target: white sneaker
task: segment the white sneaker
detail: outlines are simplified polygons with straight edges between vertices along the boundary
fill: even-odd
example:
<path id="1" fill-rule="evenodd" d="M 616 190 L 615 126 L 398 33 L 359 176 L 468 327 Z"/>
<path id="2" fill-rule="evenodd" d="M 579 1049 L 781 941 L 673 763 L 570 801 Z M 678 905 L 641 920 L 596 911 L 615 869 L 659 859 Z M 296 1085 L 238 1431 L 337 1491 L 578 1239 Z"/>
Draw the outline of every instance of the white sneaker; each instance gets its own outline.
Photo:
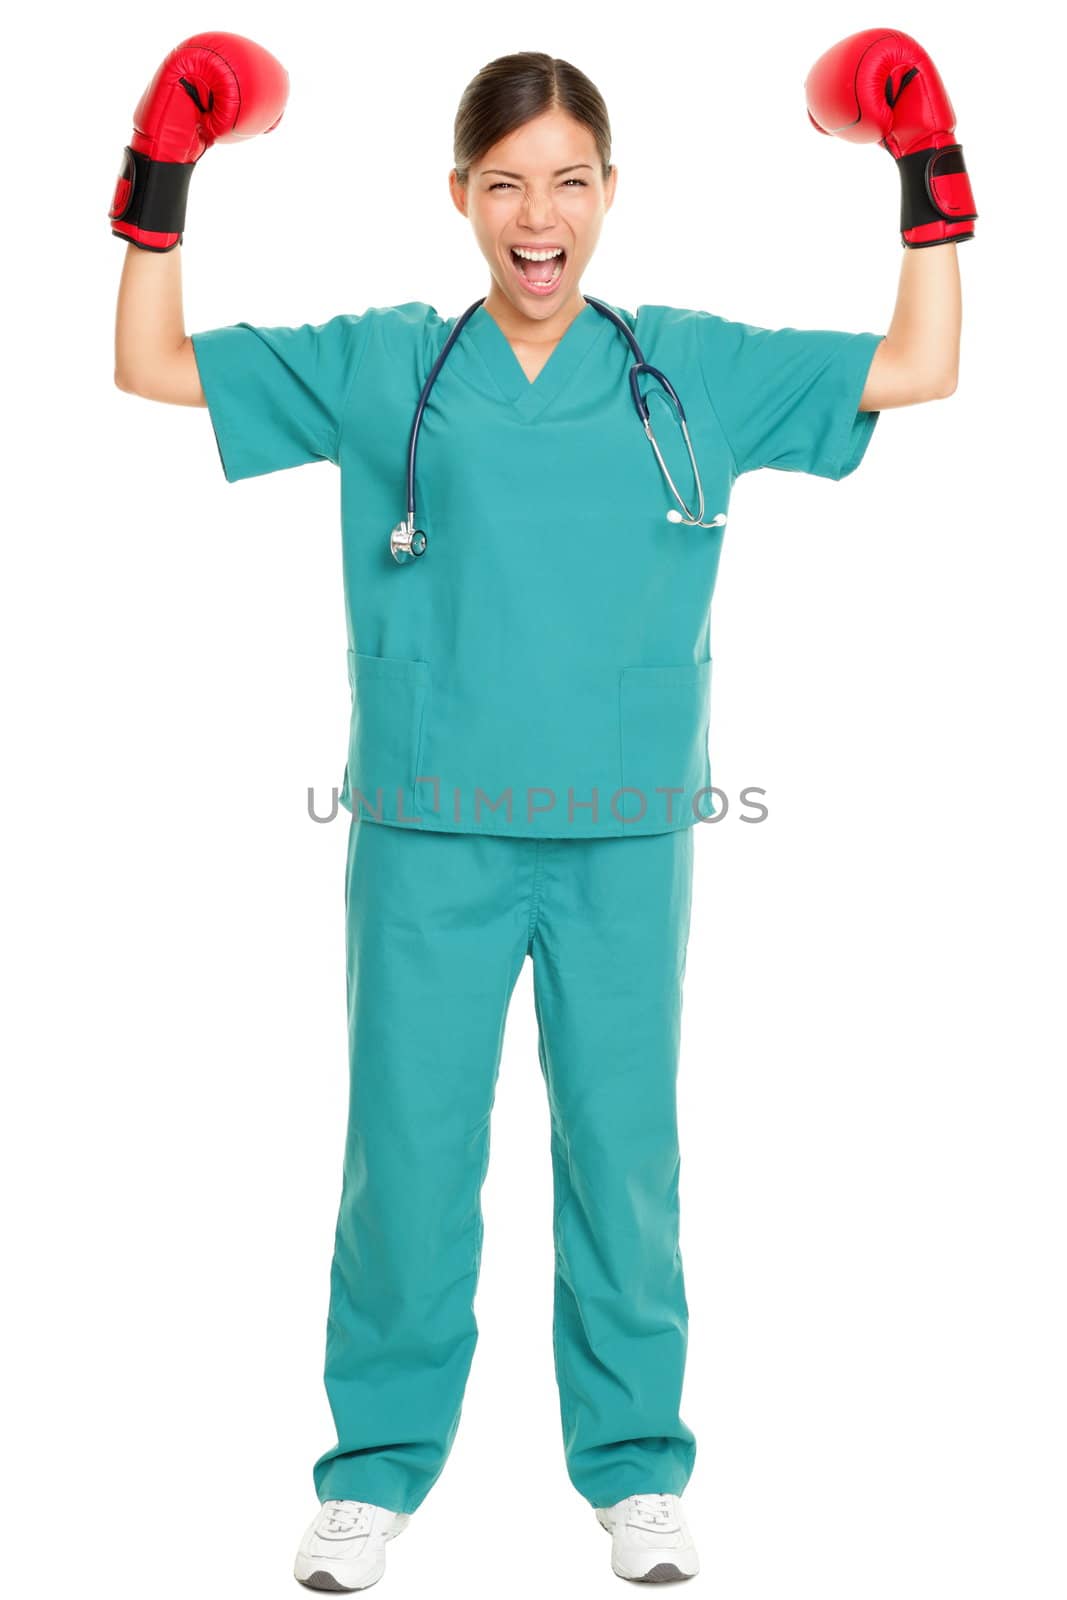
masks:
<path id="1" fill-rule="evenodd" d="M 349 1591 L 368 1587 L 381 1579 L 385 1569 L 385 1542 L 404 1530 L 412 1514 L 395 1512 L 371 1503 L 348 1500 L 327 1500 L 303 1537 L 295 1560 L 294 1575 L 298 1581 L 316 1590 Z"/>
<path id="2" fill-rule="evenodd" d="M 638 1581 L 673 1581 L 694 1576 L 699 1570 L 699 1560 L 678 1497 L 672 1494 L 646 1494 L 631 1495 L 610 1507 L 595 1509 L 598 1522 L 613 1534 L 612 1567 L 617 1576 Z"/>

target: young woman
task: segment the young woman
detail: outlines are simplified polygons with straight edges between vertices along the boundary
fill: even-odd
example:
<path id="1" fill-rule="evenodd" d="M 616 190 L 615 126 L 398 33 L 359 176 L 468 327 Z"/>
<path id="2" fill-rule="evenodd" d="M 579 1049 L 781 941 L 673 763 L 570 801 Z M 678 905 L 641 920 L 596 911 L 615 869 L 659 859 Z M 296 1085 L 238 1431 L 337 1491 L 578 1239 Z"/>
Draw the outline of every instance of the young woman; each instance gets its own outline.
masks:
<path id="1" fill-rule="evenodd" d="M 676 1073 L 696 822 L 714 813 L 706 751 L 711 667 L 709 611 L 731 488 L 738 475 L 768 466 L 840 479 L 859 466 L 881 410 L 951 393 L 959 338 L 955 251 L 907 249 L 890 333 L 766 329 L 659 304 L 628 311 L 582 295 L 581 282 L 616 194 L 607 109 L 593 84 L 570 63 L 528 51 L 490 62 L 465 89 L 456 118 L 451 194 L 489 268 L 488 295 L 454 318 L 421 301 L 341 314 L 316 327 L 231 326 L 184 335 L 178 265 L 188 174 L 208 144 L 273 128 L 285 104 L 285 71 L 250 40 L 210 33 L 177 47 L 145 93 L 110 220 L 129 243 L 119 306 L 116 381 L 138 395 L 208 407 L 227 481 L 327 459 L 340 467 L 352 719 L 343 800 L 351 812 L 346 883 L 351 1089 L 346 1153 L 332 1273 L 325 1374 L 338 1440 L 313 1467 L 321 1511 L 301 1542 L 295 1576 L 313 1588 L 360 1589 L 382 1576 L 385 1542 L 402 1529 L 439 1477 L 455 1435 L 473 1351 L 490 1119 L 509 997 L 526 957 L 532 957 L 540 1058 L 551 1112 L 555 1250 L 554 1352 L 567 1472 L 612 1537 L 613 1570 L 636 1580 L 692 1576 L 699 1562 L 679 1501 L 694 1466 L 695 1436 L 679 1413 L 688 1330 L 679 1233 Z M 930 94 L 937 73 L 913 40 L 878 29 L 834 48 L 808 79 L 812 119 L 943 163 L 942 193 L 905 175 L 904 243 L 944 245 L 973 231 L 953 195 L 951 109 Z M 663 376 L 683 402 L 699 487 Z M 902 90 L 919 75 L 922 99 Z"/>

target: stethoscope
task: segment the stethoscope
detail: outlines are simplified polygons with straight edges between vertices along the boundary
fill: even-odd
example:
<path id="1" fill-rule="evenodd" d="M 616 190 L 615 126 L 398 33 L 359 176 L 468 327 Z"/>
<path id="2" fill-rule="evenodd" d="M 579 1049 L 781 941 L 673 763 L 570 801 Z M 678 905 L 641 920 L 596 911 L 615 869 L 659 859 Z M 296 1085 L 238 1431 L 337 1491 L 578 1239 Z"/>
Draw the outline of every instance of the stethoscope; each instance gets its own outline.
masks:
<path id="1" fill-rule="evenodd" d="M 629 374 L 630 387 L 637 412 L 660 467 L 681 510 L 671 509 L 666 512 L 667 521 L 698 527 L 717 527 L 726 524 L 726 513 L 719 513 L 708 522 L 703 521 L 705 506 L 703 487 L 691 443 L 683 407 L 676 391 L 662 372 L 648 364 L 630 328 L 603 302 L 586 295 L 585 300 L 616 325 L 628 341 L 636 360 Z M 647 403 L 639 388 L 640 374 L 647 374 L 660 384 L 675 407 L 691 463 L 699 501 L 696 516 L 692 514 L 675 485 L 655 439 Z M 390 535 L 390 552 L 397 562 L 404 563 L 422 555 L 427 547 L 427 534 L 415 526 L 415 468 L 418 431 L 430 391 L 453 345 L 469 318 L 485 302 L 483 297 L 468 308 L 458 319 L 433 366 L 420 395 L 410 434 L 407 474 L 408 511 L 406 519 L 397 524 Z"/>

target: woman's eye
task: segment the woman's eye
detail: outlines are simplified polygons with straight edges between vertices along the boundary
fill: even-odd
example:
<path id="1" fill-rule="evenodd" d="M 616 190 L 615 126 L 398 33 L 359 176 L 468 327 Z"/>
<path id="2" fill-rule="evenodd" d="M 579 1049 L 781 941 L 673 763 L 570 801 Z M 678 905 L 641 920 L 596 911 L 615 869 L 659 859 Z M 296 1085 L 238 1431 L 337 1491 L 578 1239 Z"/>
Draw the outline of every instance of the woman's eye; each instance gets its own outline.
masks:
<path id="1" fill-rule="evenodd" d="M 504 187 L 514 187 L 506 181 L 498 181 L 490 186 L 490 191 Z M 571 179 L 565 180 L 565 183 L 574 183 L 583 187 L 588 186 L 586 180 Z"/>

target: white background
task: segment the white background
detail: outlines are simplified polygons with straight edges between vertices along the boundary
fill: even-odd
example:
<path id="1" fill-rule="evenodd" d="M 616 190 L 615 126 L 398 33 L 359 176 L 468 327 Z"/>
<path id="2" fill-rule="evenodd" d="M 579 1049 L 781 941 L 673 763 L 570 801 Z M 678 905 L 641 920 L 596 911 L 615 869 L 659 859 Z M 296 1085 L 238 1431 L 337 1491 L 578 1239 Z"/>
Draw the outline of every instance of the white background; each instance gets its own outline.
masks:
<path id="1" fill-rule="evenodd" d="M 1063 52 L 1027 6 L 985 27 L 970 7 L 929 3 L 873 19 L 850 6 L 673 8 L 626 18 L 589 4 L 514 13 L 503 7 L 94 6 L 63 26 L 27 16 L 11 46 L 7 112 L 18 133 L 8 194 L 7 459 L 3 602 L 5 1009 L 5 1579 L 12 1594 L 59 1582 L 112 1595 L 295 1594 L 289 1563 L 315 1505 L 309 1468 L 334 1439 L 320 1373 L 346 1105 L 342 880 L 346 823 L 311 823 L 305 793 L 340 782 L 348 716 L 336 469 L 327 464 L 226 485 L 206 411 L 148 403 L 112 385 L 114 304 L 124 250 L 105 219 L 134 106 L 162 56 L 186 35 L 215 25 L 256 37 L 289 68 L 290 105 L 272 136 L 209 152 L 191 186 L 183 257 L 186 327 L 296 323 L 418 298 L 453 316 L 489 288 L 486 266 L 447 193 L 453 116 L 464 84 L 494 56 L 531 47 L 573 60 L 599 85 L 612 115 L 619 194 L 582 287 L 617 304 L 675 303 L 761 324 L 886 331 L 901 265 L 898 174 L 885 151 L 818 137 L 806 120 L 802 80 L 826 47 L 877 19 L 919 36 L 948 84 L 980 214 L 976 239 L 959 247 L 965 314 L 959 388 L 950 400 L 885 412 L 859 471 L 841 483 L 765 470 L 735 488 L 714 610 L 713 778 L 733 799 L 747 783 L 767 789 L 768 822 L 699 827 L 681 1078 L 683 1252 L 692 1323 L 683 1415 L 699 1439 L 686 1506 L 704 1566 L 693 1588 L 729 1600 L 1062 1597 L 1064 1476 L 1063 595 L 1061 277 L 1051 120 Z M 616 1593 L 607 1539 L 565 1475 L 552 1366 L 549 1134 L 527 963 L 510 1012 L 493 1124 L 476 1351 L 460 1431 L 446 1470 L 388 1560 L 392 1594 Z"/>

